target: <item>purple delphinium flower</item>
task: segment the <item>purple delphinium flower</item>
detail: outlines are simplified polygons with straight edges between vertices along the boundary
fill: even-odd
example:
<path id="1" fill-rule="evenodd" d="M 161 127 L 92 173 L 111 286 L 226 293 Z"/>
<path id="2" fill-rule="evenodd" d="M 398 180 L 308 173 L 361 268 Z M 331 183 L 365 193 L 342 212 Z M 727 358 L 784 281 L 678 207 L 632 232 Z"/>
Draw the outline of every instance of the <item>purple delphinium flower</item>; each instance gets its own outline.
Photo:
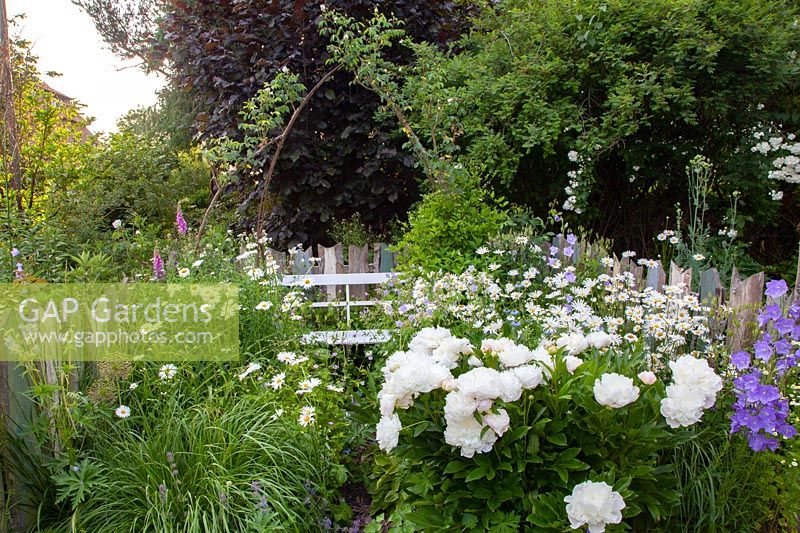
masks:
<path id="1" fill-rule="evenodd" d="M 154 277 L 158 280 L 164 280 L 165 274 L 164 262 L 157 249 L 154 249 L 154 252 L 152 260 L 153 272 Z"/>
<path id="2" fill-rule="evenodd" d="M 176 224 L 179 234 L 184 235 L 188 232 L 188 226 L 186 220 L 185 220 L 179 203 L 177 207 L 176 218 Z"/>
<path id="3" fill-rule="evenodd" d="M 788 287 L 785 281 L 781 279 L 777 280 L 772 280 L 767 282 L 766 286 L 765 295 L 773 299 L 778 298 L 783 295 L 788 291 Z"/>

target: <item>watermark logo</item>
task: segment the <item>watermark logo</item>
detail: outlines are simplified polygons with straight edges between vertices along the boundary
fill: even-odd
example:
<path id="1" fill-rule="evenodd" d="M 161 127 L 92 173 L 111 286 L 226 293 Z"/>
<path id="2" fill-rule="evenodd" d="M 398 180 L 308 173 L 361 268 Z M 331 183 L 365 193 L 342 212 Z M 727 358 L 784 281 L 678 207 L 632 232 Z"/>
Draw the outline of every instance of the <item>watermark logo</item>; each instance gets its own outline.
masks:
<path id="1" fill-rule="evenodd" d="M 239 358 L 238 286 L 227 284 L 2 284 L 0 290 L 0 361 L 48 360 L 163 361 L 188 360 L 235 360 Z"/>

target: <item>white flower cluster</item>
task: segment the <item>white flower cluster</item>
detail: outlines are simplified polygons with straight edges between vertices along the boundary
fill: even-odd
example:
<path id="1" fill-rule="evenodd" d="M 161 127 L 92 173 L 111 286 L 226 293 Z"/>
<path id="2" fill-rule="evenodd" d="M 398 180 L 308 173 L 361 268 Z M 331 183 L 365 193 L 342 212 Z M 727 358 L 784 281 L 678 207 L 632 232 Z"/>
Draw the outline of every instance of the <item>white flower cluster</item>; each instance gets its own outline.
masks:
<path id="1" fill-rule="evenodd" d="M 283 298 L 280 309 L 283 313 L 288 313 L 291 320 L 299 321 L 303 318 L 300 312 L 305 304 L 306 302 L 305 298 L 302 292 L 297 290 L 294 290 L 287 293 Z"/>
<path id="2" fill-rule="evenodd" d="M 616 524 L 621 522 L 622 518 L 621 512 L 626 506 L 621 495 L 605 482 L 597 482 L 587 481 L 576 485 L 573 489 L 572 494 L 565 497 L 567 514 L 572 529 L 579 529 L 586 525 L 590 533 L 603 533 L 607 524 Z"/>
<path id="3" fill-rule="evenodd" d="M 690 355 L 685 355 L 674 361 L 669 363 L 673 376 L 673 383 L 666 388 L 667 395 L 661 402 L 661 412 L 670 427 L 675 428 L 689 426 L 699 422 L 702 417 L 704 410 L 713 407 L 717 394 L 722 388 L 722 380 L 710 367 L 706 360 L 696 358 Z"/>
<path id="4" fill-rule="evenodd" d="M 402 425 L 395 409 L 407 409 L 418 395 L 440 388 L 448 392 L 445 401 L 444 413 L 447 426 L 443 435 L 447 443 L 460 449 L 462 456 L 471 457 L 476 453 L 484 453 L 491 450 L 494 442 L 507 431 L 510 421 L 506 410 L 495 406 L 495 401 L 514 402 L 520 398 L 523 390 L 535 388 L 542 382 L 545 370 L 553 367 L 552 359 L 545 348 L 530 349 L 505 338 L 484 340 L 481 346 L 483 356 L 498 359 L 500 370 L 488 367 L 473 353 L 473 347 L 467 340 L 453 337 L 449 330 L 442 328 L 424 328 L 411 340 L 408 352 L 397 352 L 388 359 L 383 369 L 385 381 L 379 395 L 382 417 L 377 426 L 377 439 L 381 449 L 388 451 L 396 447 Z M 465 355 L 470 355 L 468 362 L 473 368 L 455 378 L 451 372 Z"/>
<path id="5" fill-rule="evenodd" d="M 783 155 L 774 159 L 771 164 L 776 168 L 768 173 L 768 177 L 771 179 L 781 180 L 790 183 L 800 183 L 800 142 L 792 142 L 796 139 L 794 134 L 789 134 L 785 140 L 782 136 L 771 137 L 766 140 L 761 140 L 765 135 L 761 132 L 756 132 L 753 137 L 761 141 L 751 148 L 752 152 L 761 154 L 765 156 L 771 152 L 776 153 L 783 153 Z"/>

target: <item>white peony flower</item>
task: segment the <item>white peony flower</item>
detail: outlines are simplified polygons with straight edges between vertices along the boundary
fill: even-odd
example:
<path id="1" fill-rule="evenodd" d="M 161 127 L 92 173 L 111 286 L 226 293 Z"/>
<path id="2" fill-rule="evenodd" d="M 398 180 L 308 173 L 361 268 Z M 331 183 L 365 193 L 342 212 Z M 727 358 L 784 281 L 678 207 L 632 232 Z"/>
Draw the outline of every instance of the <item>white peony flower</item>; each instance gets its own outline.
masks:
<path id="1" fill-rule="evenodd" d="M 567 369 L 570 374 L 573 374 L 578 367 L 585 361 L 577 357 L 570 355 L 566 355 L 564 359 Z"/>
<path id="2" fill-rule="evenodd" d="M 473 347 L 468 340 L 454 337 L 450 337 L 443 340 L 438 347 L 434 349 L 431 355 L 434 361 L 449 369 L 455 368 L 458 364 L 460 356 L 472 353 Z"/>
<path id="3" fill-rule="evenodd" d="M 521 384 L 524 389 L 532 389 L 537 387 L 543 380 L 543 372 L 542 368 L 536 365 L 525 365 L 521 366 L 515 367 L 507 371 L 514 374 Z"/>
<path id="4" fill-rule="evenodd" d="M 470 417 L 478 410 L 478 402 L 473 398 L 458 391 L 454 391 L 447 394 L 445 398 L 445 404 L 444 411 L 446 419 L 454 419 Z"/>
<path id="5" fill-rule="evenodd" d="M 387 417 L 383 415 L 376 427 L 377 439 L 380 449 L 387 452 L 392 450 L 397 446 L 399 438 L 399 433 L 402 428 L 401 422 L 397 414 L 392 415 Z"/>
<path id="6" fill-rule="evenodd" d="M 575 486 L 571 495 L 565 497 L 566 509 L 572 529 L 578 529 L 586 525 L 590 533 L 603 533 L 607 524 L 616 524 L 621 522 L 622 518 L 621 510 L 625 508 L 625 503 L 621 495 L 605 482 L 598 482 L 586 481 Z"/>
<path id="7" fill-rule="evenodd" d="M 475 367 L 479 367 L 483 366 L 483 363 L 480 359 L 473 355 L 469 358 L 467 362 L 469 366 Z"/>
<path id="8" fill-rule="evenodd" d="M 515 347 L 516 345 L 511 339 L 505 338 L 498 339 L 484 339 L 481 344 L 481 351 L 485 353 L 490 353 L 496 355 L 504 351 Z"/>
<path id="9" fill-rule="evenodd" d="M 699 390 L 704 396 L 704 408 L 708 408 L 713 407 L 717 393 L 722 389 L 722 379 L 711 369 L 706 360 L 696 358 L 690 355 L 685 355 L 674 361 L 668 363 L 672 371 L 674 383 Z"/>
<path id="10" fill-rule="evenodd" d="M 684 427 L 690 426 L 700 421 L 704 412 L 705 396 L 701 390 L 684 385 L 678 384 L 674 384 L 667 387 L 667 396 L 661 402 L 660 412 L 665 418 L 669 426 L 673 428 Z"/>
<path id="11" fill-rule="evenodd" d="M 502 385 L 502 390 L 499 397 L 506 402 L 512 402 L 516 401 L 521 397 L 522 391 L 522 385 L 519 379 L 511 371 L 507 371 L 500 373 L 500 377 Z"/>
<path id="12" fill-rule="evenodd" d="M 584 336 L 580 333 L 571 333 L 571 334 L 563 336 L 557 339 L 556 346 L 560 348 L 566 348 L 568 355 L 576 356 L 589 348 L 589 344 Z"/>
<path id="13" fill-rule="evenodd" d="M 452 337 L 451 333 L 447 328 L 434 327 L 432 328 L 424 328 L 418 332 L 410 342 L 409 347 L 409 351 L 417 352 L 431 356 L 434 350 L 440 346 L 443 341 Z"/>
<path id="14" fill-rule="evenodd" d="M 509 415 L 505 409 L 499 409 L 497 413 L 488 413 L 483 416 L 483 422 L 487 425 L 500 437 L 508 430 L 510 423 Z"/>
<path id="15" fill-rule="evenodd" d="M 586 335 L 585 339 L 589 346 L 599 349 L 602 349 L 611 346 L 613 340 L 611 336 L 604 332 L 600 331 L 595 331 L 597 332 L 592 332 Z"/>
<path id="16" fill-rule="evenodd" d="M 642 383 L 649 385 L 653 385 L 657 379 L 656 375 L 650 371 L 642 371 L 637 376 Z"/>
<path id="17" fill-rule="evenodd" d="M 521 345 L 515 345 L 498 353 L 498 357 L 502 365 L 507 368 L 523 365 L 532 360 L 535 356 L 533 351 L 526 347 Z"/>
<path id="18" fill-rule="evenodd" d="M 633 380 L 625 376 L 614 373 L 606 373 L 594 382 L 594 394 L 596 401 L 602 405 L 614 408 L 620 408 L 633 402 L 639 397 L 639 388 L 633 385 Z"/>
<path id="19" fill-rule="evenodd" d="M 553 358 L 548 351 L 545 346 L 539 345 L 533 352 L 533 357 L 530 361 L 535 361 L 541 365 L 544 371 L 544 376 L 550 377 L 554 366 Z"/>
<path id="20" fill-rule="evenodd" d="M 478 399 L 496 399 L 502 395 L 504 387 L 500 372 L 494 369 L 483 367 L 477 367 L 461 375 L 457 378 L 458 390 L 468 396 Z"/>
<path id="21" fill-rule="evenodd" d="M 493 444 L 497 441 L 497 436 L 491 428 L 488 428 L 484 431 L 485 426 L 479 423 L 472 415 L 468 417 L 453 419 L 447 418 L 447 425 L 444 434 L 445 442 L 452 446 L 460 448 L 460 452 L 463 457 L 471 458 L 476 453 L 485 453 L 491 451 Z"/>

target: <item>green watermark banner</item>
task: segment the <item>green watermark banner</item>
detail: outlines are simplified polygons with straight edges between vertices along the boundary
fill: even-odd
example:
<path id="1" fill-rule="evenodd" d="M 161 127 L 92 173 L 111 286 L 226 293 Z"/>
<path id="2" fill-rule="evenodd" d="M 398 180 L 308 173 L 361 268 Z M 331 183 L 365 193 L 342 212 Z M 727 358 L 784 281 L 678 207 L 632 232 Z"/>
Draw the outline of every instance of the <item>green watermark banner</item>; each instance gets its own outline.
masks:
<path id="1" fill-rule="evenodd" d="M 118 361 L 235 360 L 239 359 L 238 287 L 230 284 L 156 284 L 152 283 L 26 284 L 0 284 L 0 361 L 54 360 L 69 361 Z"/>

